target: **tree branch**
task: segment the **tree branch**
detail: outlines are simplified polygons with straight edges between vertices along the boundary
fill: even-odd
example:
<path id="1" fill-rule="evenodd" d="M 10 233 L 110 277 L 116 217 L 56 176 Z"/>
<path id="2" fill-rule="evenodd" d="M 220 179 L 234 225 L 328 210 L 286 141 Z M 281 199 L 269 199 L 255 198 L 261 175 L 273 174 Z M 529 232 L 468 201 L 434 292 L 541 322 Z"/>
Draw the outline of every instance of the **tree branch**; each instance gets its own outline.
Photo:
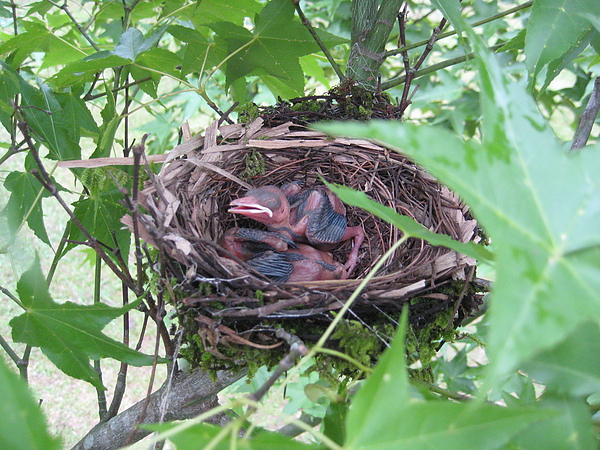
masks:
<path id="1" fill-rule="evenodd" d="M 339 66 L 335 61 L 328 49 L 318 35 L 316 31 L 312 26 L 310 22 L 302 10 L 299 0 L 293 0 L 294 6 L 300 18 L 302 23 L 307 29 L 319 47 L 325 55 L 332 68 L 338 77 L 340 82 L 340 83 L 344 81 L 345 77 L 341 70 Z"/>
<path id="2" fill-rule="evenodd" d="M 594 87 L 589 100 L 579 122 L 570 151 L 577 151 L 585 146 L 589 138 L 593 126 L 600 110 L 600 77 L 596 77 L 594 84 Z"/>
<path id="3" fill-rule="evenodd" d="M 161 413 L 161 403 L 165 394 L 168 405 L 164 420 L 186 420 L 211 409 L 216 405 L 217 394 L 223 389 L 244 376 L 244 371 L 236 373 L 225 371 L 218 372 L 214 381 L 209 374 L 200 370 L 196 370 L 183 374 L 179 374 L 169 385 L 166 381 L 164 385 L 150 396 L 142 423 L 155 423 L 160 421 Z M 72 450 L 108 450 L 120 448 L 138 441 L 151 433 L 149 430 L 137 429 L 139 416 L 146 401 L 142 400 L 106 422 L 100 423 L 90 430 L 87 435 L 74 446 Z M 228 416 L 222 415 L 213 417 L 211 423 L 222 424 L 228 420 Z"/>

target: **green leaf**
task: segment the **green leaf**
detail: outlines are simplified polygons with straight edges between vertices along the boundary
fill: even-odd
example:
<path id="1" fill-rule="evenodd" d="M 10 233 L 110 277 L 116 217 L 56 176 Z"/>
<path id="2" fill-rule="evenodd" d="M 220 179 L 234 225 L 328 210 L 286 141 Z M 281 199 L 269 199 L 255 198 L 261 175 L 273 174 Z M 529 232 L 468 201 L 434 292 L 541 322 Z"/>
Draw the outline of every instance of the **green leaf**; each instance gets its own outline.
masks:
<path id="1" fill-rule="evenodd" d="M 597 448 L 598 442 L 594 434 L 588 405 L 584 400 L 566 397 L 557 397 L 545 395 L 538 404 L 540 408 L 545 408 L 549 410 L 560 412 L 555 417 L 532 424 L 510 441 L 509 448 L 520 450 L 539 448 L 554 449 L 588 449 Z"/>
<path id="2" fill-rule="evenodd" d="M 7 203 L 0 214 L 7 216 L 8 227 L 12 235 L 16 234 L 25 219 L 30 228 L 41 241 L 50 246 L 52 246 L 45 227 L 41 198 L 52 196 L 40 183 L 36 177 L 29 172 L 33 168 L 37 167 L 34 162 L 32 156 L 28 155 L 25 162 L 25 168 L 29 171 L 25 172 L 14 171 L 8 174 L 4 182 L 4 186 L 11 194 Z M 61 189 L 60 185 L 54 180 L 53 181 L 58 188 Z"/>
<path id="3" fill-rule="evenodd" d="M 0 55 L 5 55 L 9 53 L 13 53 L 12 63 L 13 67 L 19 67 L 27 57 L 36 51 L 43 53 L 43 60 L 40 68 L 42 69 L 74 61 L 86 56 L 85 52 L 65 39 L 65 37 L 58 35 L 38 22 L 23 22 L 27 27 L 27 31 L 19 34 L 1 44 L 0 47 Z"/>
<path id="4" fill-rule="evenodd" d="M 255 0 L 203 0 L 193 14 L 191 20 L 195 25 L 208 24 L 225 21 L 239 25 L 243 25 L 246 17 L 252 17 L 259 12 L 263 5 Z"/>
<path id="5" fill-rule="evenodd" d="M 181 73 L 184 75 L 194 72 L 201 72 L 212 68 L 227 57 L 228 46 L 209 41 L 206 37 L 196 30 L 179 25 L 172 25 L 167 30 L 172 36 L 186 43 L 182 64 Z"/>
<path id="6" fill-rule="evenodd" d="M 144 38 L 143 33 L 135 28 L 130 28 L 121 35 L 118 45 L 114 49 L 113 54 L 123 58 L 135 61 L 138 55 L 148 50 L 156 43 L 157 39 L 151 35 L 149 38 Z"/>
<path id="7" fill-rule="evenodd" d="M 572 60 L 577 55 L 573 55 L 573 49 L 583 50 L 580 45 L 584 39 L 590 27 L 589 20 L 583 16 L 589 14 L 595 16 L 600 16 L 600 3 L 596 0 L 546 0 L 534 2 L 528 24 L 525 44 L 526 63 L 530 74 L 532 86 L 534 84 L 538 75 L 544 68 L 548 68 L 544 89 L 554 79 L 559 72 L 559 67 L 563 67 L 562 62 L 568 59 Z"/>
<path id="8" fill-rule="evenodd" d="M 138 59 L 136 61 L 136 65 L 148 68 L 158 72 L 159 78 L 162 73 L 168 74 L 175 78 L 182 79 L 181 71 L 177 67 L 182 65 L 182 59 L 177 55 L 165 49 L 159 48 L 154 48 L 139 55 Z"/>
<path id="9" fill-rule="evenodd" d="M 82 99 L 72 93 L 54 94 L 61 107 L 66 121 L 71 124 L 70 130 L 70 135 L 74 142 L 79 142 L 82 132 L 85 136 L 92 137 L 97 137 L 100 131 L 90 111 Z"/>
<path id="10" fill-rule="evenodd" d="M 116 113 L 116 105 L 114 95 L 107 84 L 105 86 L 106 97 L 107 101 L 101 113 L 101 115 L 103 122 L 100 128 L 100 138 L 94 152 L 90 158 L 108 157 L 110 155 L 114 141 L 115 135 L 121 120 L 120 115 Z"/>
<path id="11" fill-rule="evenodd" d="M 473 243 L 464 243 L 454 240 L 446 235 L 434 233 L 410 217 L 402 215 L 390 208 L 368 198 L 364 192 L 357 191 L 347 187 L 328 184 L 331 190 L 339 196 L 341 200 L 348 204 L 362 208 L 399 228 L 404 233 L 413 237 L 425 240 L 436 246 L 444 246 L 471 257 L 484 260 L 491 260 L 492 256 L 491 252 L 481 245 Z"/>
<path id="12" fill-rule="evenodd" d="M 21 96 L 21 109 L 29 126 L 33 131 L 33 138 L 39 137 L 43 143 L 50 151 L 48 157 L 52 159 L 64 160 L 81 158 L 81 150 L 78 143 L 71 136 L 72 124 L 69 124 L 64 115 L 61 106 L 48 86 L 43 84 L 40 88 L 33 87 L 4 62 L 0 61 L 0 66 L 11 75 L 4 80 L 10 80 L 11 85 L 4 85 L 10 90 L 15 79 L 19 84 L 19 92 Z"/>
<path id="13" fill-rule="evenodd" d="M 323 419 L 323 425 L 322 430 L 324 434 L 338 444 L 342 445 L 345 440 L 346 432 L 345 424 L 348 411 L 348 403 L 343 401 L 331 402 L 326 411 L 325 417 Z"/>
<path id="14" fill-rule="evenodd" d="M 175 444 L 178 450 L 196 450 L 202 448 L 206 448 L 210 443 L 214 444 L 213 439 L 221 432 L 223 428 L 204 423 L 199 423 L 191 425 L 183 423 L 142 424 L 141 428 L 147 429 L 161 433 L 159 438 L 167 438 Z M 275 450 L 280 449 L 301 450 L 319 448 L 323 448 L 320 446 L 304 444 L 282 435 L 278 433 L 264 430 L 255 431 L 250 440 L 240 438 L 235 435 L 231 438 L 231 434 L 227 435 L 221 440 L 216 442 L 217 446 L 211 448 L 230 448 L 227 442 L 235 443 L 234 448 L 252 449 L 261 450 Z"/>
<path id="15" fill-rule="evenodd" d="M 0 414 L 2 418 L 0 422 L 0 448 L 18 450 L 49 450 L 61 448 L 60 442 L 50 435 L 43 415 L 39 406 L 30 393 L 26 383 L 20 379 L 7 368 L 2 357 L 0 359 L 0 396 L 2 400 L 0 404 Z"/>
<path id="16" fill-rule="evenodd" d="M 402 314 L 399 326 L 391 346 L 382 355 L 377 365 L 353 399 L 351 406 L 347 414 L 346 427 L 347 443 L 351 447 L 369 443 L 384 442 L 388 439 L 390 434 L 397 436 L 398 414 L 390 414 L 391 410 L 396 412 L 409 402 L 408 385 L 408 375 L 406 369 L 405 344 L 408 311 L 405 307 Z M 383 441 L 376 439 L 383 432 L 385 436 Z"/>
<path id="17" fill-rule="evenodd" d="M 17 285 L 17 293 L 26 312 L 10 320 L 13 340 L 41 348 L 59 369 L 70 376 L 90 382 L 97 388 L 104 389 L 97 373 L 91 366 L 89 360 L 109 357 L 136 366 L 151 365 L 154 358 L 134 350 L 102 334 L 101 330 L 112 320 L 137 307 L 141 299 L 121 308 L 114 308 L 102 303 L 87 306 L 67 302 L 59 305 L 51 297 L 37 257 L 33 266 L 22 275 Z"/>
<path id="18" fill-rule="evenodd" d="M 585 396 L 600 390 L 600 331 L 597 323 L 589 322 L 582 325 L 562 342 L 553 348 L 539 354 L 525 364 L 524 369 L 531 377 L 553 392 L 566 393 L 572 396 Z"/>
<path id="19" fill-rule="evenodd" d="M 115 238 L 121 254 L 125 260 L 129 252 L 130 238 L 130 233 L 127 229 L 123 229 L 120 218 L 127 213 L 126 209 L 119 203 L 123 196 L 116 189 L 114 182 L 108 173 L 111 168 L 92 169 L 90 182 L 85 179 L 84 183 L 91 188 L 91 197 L 74 202 L 74 214 L 93 237 L 110 248 L 115 248 Z M 72 225 L 69 239 L 80 242 L 88 240 L 79 228 Z M 68 244 L 67 249 L 73 249 L 76 244 Z M 113 169 L 114 175 L 118 176 L 119 169 Z"/>
<path id="20" fill-rule="evenodd" d="M 489 347 L 491 360 L 488 387 L 539 351 L 550 348 L 568 335 L 581 323 L 591 319 L 600 321 L 600 217 L 600 181 L 596 173 L 600 164 L 600 144 L 575 154 L 567 154 L 521 84 L 505 78 L 502 70 L 477 37 L 471 35 L 478 56 L 483 112 L 483 145 L 475 141 L 462 141 L 445 130 L 426 126 L 402 125 L 382 122 L 365 125 L 344 124 L 334 127 L 338 133 L 377 139 L 410 156 L 465 200 L 494 243 L 497 277 L 492 293 Z"/>
<path id="21" fill-rule="evenodd" d="M 393 448 L 427 449 L 432 448 L 494 448 L 502 446 L 515 434 L 527 427 L 531 423 L 557 414 L 553 411 L 529 409 L 506 408 L 483 403 L 459 404 L 434 400 L 426 402 L 410 398 L 404 344 L 407 315 L 405 311 L 392 346 L 385 351 L 375 369 L 355 397 L 347 416 L 346 430 L 347 434 L 346 448 L 376 449 Z"/>
<path id="22" fill-rule="evenodd" d="M 107 51 L 103 51 L 89 56 L 80 61 L 78 61 L 68 64 L 55 75 L 48 79 L 48 82 L 57 87 L 67 87 L 79 82 L 81 82 L 82 77 L 90 76 L 109 68 L 131 65 L 132 61 L 113 54 Z"/>
<path id="23" fill-rule="evenodd" d="M 20 92 L 19 83 L 19 77 L 16 72 L 4 64 L 0 64 L 0 121 L 7 131 L 11 132 L 13 127 L 12 116 L 14 113 L 14 108 L 12 104 L 16 95 Z"/>
<path id="24" fill-rule="evenodd" d="M 226 73 L 228 87 L 237 79 L 247 76 L 255 69 L 263 69 L 267 74 L 280 79 L 295 93 L 300 96 L 303 92 L 304 84 L 303 74 L 299 61 L 299 57 L 310 53 L 319 51 L 319 47 L 303 25 L 298 21 L 294 20 L 294 8 L 291 2 L 284 0 L 274 0 L 267 3 L 256 19 L 255 29 L 251 32 L 245 28 L 229 22 L 214 23 L 209 25 L 217 34 L 229 44 L 230 58 L 227 63 Z M 326 45 L 336 45 L 345 41 L 325 32 L 319 32 L 320 36 Z"/>

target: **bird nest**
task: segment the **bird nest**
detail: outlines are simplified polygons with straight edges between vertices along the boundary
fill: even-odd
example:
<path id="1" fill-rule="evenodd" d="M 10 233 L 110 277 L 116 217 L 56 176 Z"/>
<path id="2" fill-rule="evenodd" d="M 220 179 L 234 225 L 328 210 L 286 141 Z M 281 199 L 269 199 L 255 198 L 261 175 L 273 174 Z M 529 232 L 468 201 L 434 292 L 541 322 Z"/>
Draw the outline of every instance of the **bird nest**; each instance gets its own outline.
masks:
<path id="1" fill-rule="evenodd" d="M 217 122 L 210 125 L 203 136 L 190 137 L 170 152 L 160 172 L 151 178 L 142 194 L 141 203 L 146 211 L 138 215 L 143 238 L 157 248 L 166 274 L 164 278 L 186 330 L 204 350 L 219 357 L 233 359 L 242 348 L 263 349 L 278 345 L 275 329 L 284 326 L 309 343 L 318 336 L 385 252 L 402 236 L 402 231 L 359 208 L 347 207 L 348 226 L 361 226 L 365 232 L 365 239 L 359 250 L 358 263 L 348 279 L 289 283 L 273 282 L 218 246 L 219 236 L 232 227 L 261 228 L 261 224 L 228 212 L 230 202 L 244 195 L 248 189 L 267 185 L 281 186 L 296 180 L 308 187 L 322 185 L 321 179 L 363 191 L 371 198 L 415 220 L 434 232 L 448 235 L 458 241 L 467 242 L 476 238 L 476 224 L 459 198 L 407 158 L 380 145 L 361 139 L 333 138 L 290 122 L 271 127 L 265 126 L 263 119 L 259 118 L 247 124 L 222 125 Z M 433 246 L 419 239 L 410 238 L 389 257 L 352 304 L 349 318 L 360 323 L 363 328 L 373 331 L 376 322 L 383 320 L 393 324 L 404 304 L 410 304 L 410 321 L 415 329 L 435 322 L 444 311 L 447 324 L 456 323 L 477 306 L 474 297 L 465 294 L 465 278 L 476 262 L 447 248 Z M 349 240 L 332 249 L 333 258 L 343 264 L 353 243 Z"/>

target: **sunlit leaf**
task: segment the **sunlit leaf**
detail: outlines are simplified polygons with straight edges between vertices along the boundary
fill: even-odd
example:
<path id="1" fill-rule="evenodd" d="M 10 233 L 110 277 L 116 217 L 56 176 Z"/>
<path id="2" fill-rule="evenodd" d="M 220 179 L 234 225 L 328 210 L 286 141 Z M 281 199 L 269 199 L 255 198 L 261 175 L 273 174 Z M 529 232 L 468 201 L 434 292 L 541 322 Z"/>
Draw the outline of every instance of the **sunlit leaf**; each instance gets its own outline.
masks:
<path id="1" fill-rule="evenodd" d="M 216 436 L 222 432 L 222 428 L 212 425 L 204 423 L 200 423 L 189 426 L 184 423 L 165 423 L 161 424 L 145 424 L 140 427 L 159 432 L 175 444 L 178 450 L 196 450 L 200 448 L 206 448 L 209 444 L 218 445 L 213 448 L 229 448 L 230 443 L 235 442 L 237 448 L 260 450 L 279 449 L 301 450 L 306 449 L 322 448 L 322 446 L 310 445 L 299 442 L 275 432 L 271 432 L 263 430 L 255 431 L 251 439 L 243 439 L 234 434 L 230 434 L 226 435 L 219 440 L 215 440 Z"/>
<path id="2" fill-rule="evenodd" d="M 539 403 L 537 407 L 560 412 L 556 416 L 530 425 L 510 441 L 508 448 L 519 450 L 524 450 L 536 448 L 557 449 L 587 449 L 596 448 L 598 441 L 594 435 L 589 408 L 584 400 L 566 397 L 545 396 Z"/>
<path id="3" fill-rule="evenodd" d="M 546 0 L 534 2 L 532 7 L 527 29 L 525 44 L 526 63 L 533 83 L 544 68 L 548 68 L 544 88 L 554 79 L 564 65 L 563 62 L 573 59 L 578 55 L 572 52 L 577 48 L 579 53 L 583 48 L 581 44 L 584 40 L 590 27 L 590 23 L 585 14 L 600 16 L 600 3 L 596 0 Z"/>
<path id="4" fill-rule="evenodd" d="M 408 380 L 404 345 L 407 314 L 403 314 L 400 326 L 391 347 L 385 351 L 375 369 L 355 396 L 347 416 L 346 430 L 347 436 L 346 447 L 366 449 L 399 448 L 424 449 L 435 448 L 457 449 L 462 448 L 494 448 L 502 446 L 515 434 L 527 427 L 531 423 L 556 415 L 555 411 L 515 408 L 506 408 L 491 404 L 477 403 L 464 403 L 460 404 L 436 400 L 424 402 L 411 398 L 408 393 Z"/>
<path id="5" fill-rule="evenodd" d="M 49 434 L 41 409 L 30 393 L 26 383 L 20 379 L 6 367 L 2 358 L 0 358 L 0 396 L 2 400 L 0 404 L 0 414 L 2 418 L 0 422 L 0 448 L 6 449 L 39 450 L 49 450 L 61 448 L 59 441 Z"/>
<path id="6" fill-rule="evenodd" d="M 425 126 L 415 126 L 381 122 L 368 125 L 339 125 L 334 128 L 339 133 L 378 139 L 410 156 L 464 199 L 491 238 L 497 253 L 496 262 L 497 279 L 494 286 L 490 312 L 490 335 L 491 373 L 487 381 L 492 385 L 500 377 L 537 352 L 552 347 L 584 321 L 592 319 L 600 321 L 600 217 L 600 180 L 596 174 L 600 163 L 600 145 L 575 154 L 567 154 L 521 84 L 505 79 L 497 61 L 475 40 L 478 57 L 482 93 L 484 142 L 463 141 L 442 129 Z"/>
<path id="7" fill-rule="evenodd" d="M 90 364 L 90 360 L 108 357 L 137 366 L 149 365 L 153 363 L 153 357 L 131 349 L 123 344 L 110 338 L 102 333 L 102 329 L 111 321 L 129 311 L 136 308 L 140 301 L 135 301 L 122 308 L 110 307 L 103 303 L 98 303 L 91 305 L 80 305 L 70 302 L 58 304 L 51 297 L 37 257 L 33 266 L 22 275 L 17 285 L 17 293 L 26 312 L 10 320 L 13 340 L 41 348 L 59 369 L 70 376 L 87 381 L 99 388 L 104 389 L 97 373 Z"/>
<path id="8" fill-rule="evenodd" d="M 38 180 L 29 170 L 36 167 L 32 157 L 29 154 L 25 162 L 25 167 L 28 171 L 27 172 L 13 171 L 6 176 L 4 183 L 4 187 L 11 193 L 7 203 L 2 210 L 1 214 L 6 216 L 9 229 L 14 235 L 25 219 L 30 228 L 40 240 L 48 245 L 51 245 L 45 226 L 42 205 L 42 199 L 51 195 L 41 184 Z M 54 181 L 56 186 L 60 189 L 60 185 Z"/>
<path id="9" fill-rule="evenodd" d="M 562 342 L 550 350 L 541 353 L 524 365 L 524 370 L 533 378 L 546 386 L 548 390 L 575 396 L 585 396 L 600 390 L 600 330 L 597 323 L 588 322 L 582 325 Z"/>
<path id="10" fill-rule="evenodd" d="M 283 81 L 285 85 L 298 95 L 302 95 L 304 84 L 303 74 L 298 57 L 311 53 L 319 51 L 319 47 L 303 25 L 298 21 L 294 20 L 294 8 L 291 2 L 284 0 L 275 0 L 266 4 L 256 19 L 255 28 L 252 32 L 241 26 L 228 22 L 214 23 L 209 25 L 217 34 L 229 44 L 230 58 L 227 62 L 226 70 L 228 86 L 236 80 L 249 74 L 257 68 L 263 69 L 266 73 Z M 325 32 L 319 32 L 320 36 L 326 45 L 335 45 L 345 41 Z M 285 33 L 281 33 L 281 29 L 285 29 Z"/>

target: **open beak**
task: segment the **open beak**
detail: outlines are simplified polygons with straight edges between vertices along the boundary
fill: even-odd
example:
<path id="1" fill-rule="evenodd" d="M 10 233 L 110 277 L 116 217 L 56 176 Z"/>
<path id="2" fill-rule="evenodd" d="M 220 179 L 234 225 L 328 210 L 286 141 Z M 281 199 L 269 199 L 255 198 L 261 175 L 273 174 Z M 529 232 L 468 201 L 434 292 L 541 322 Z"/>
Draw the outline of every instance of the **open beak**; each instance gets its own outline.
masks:
<path id="1" fill-rule="evenodd" d="M 253 201 L 248 198 L 242 198 L 234 200 L 230 203 L 231 208 L 227 212 L 233 213 L 240 214 L 253 219 L 257 220 L 260 218 L 271 219 L 273 216 L 273 212 L 272 210 Z"/>

